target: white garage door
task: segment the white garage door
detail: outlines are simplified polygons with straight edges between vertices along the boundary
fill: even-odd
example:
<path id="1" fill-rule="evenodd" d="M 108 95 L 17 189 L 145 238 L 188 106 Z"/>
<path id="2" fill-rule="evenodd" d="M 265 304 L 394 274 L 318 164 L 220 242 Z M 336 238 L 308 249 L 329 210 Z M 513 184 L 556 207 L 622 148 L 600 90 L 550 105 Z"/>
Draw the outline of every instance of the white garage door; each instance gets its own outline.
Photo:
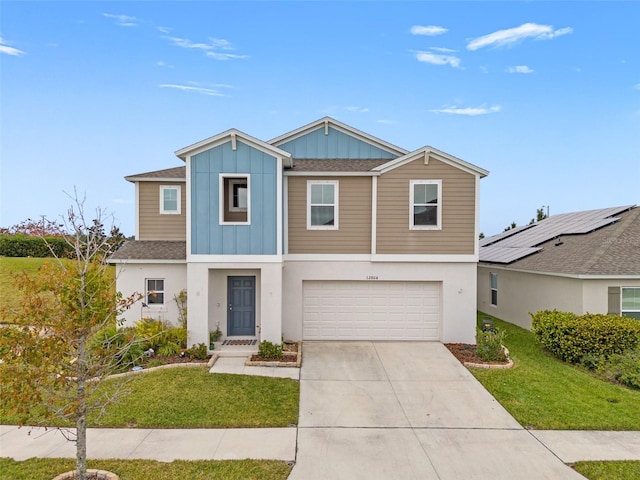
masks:
<path id="1" fill-rule="evenodd" d="M 440 284 L 435 282 L 329 281 L 304 281 L 303 286 L 303 339 L 308 340 L 439 340 L 441 312 L 440 301 Z"/>

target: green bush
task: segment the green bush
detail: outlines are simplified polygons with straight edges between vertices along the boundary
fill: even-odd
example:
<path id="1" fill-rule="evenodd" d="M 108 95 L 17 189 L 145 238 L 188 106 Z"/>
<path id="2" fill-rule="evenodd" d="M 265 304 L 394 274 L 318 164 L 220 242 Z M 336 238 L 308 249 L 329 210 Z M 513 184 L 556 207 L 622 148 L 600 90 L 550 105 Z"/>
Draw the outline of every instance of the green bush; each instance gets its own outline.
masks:
<path id="1" fill-rule="evenodd" d="M 480 329 L 477 329 L 476 341 L 477 345 L 476 352 L 484 361 L 506 361 L 507 359 L 506 355 L 502 347 L 506 332 L 500 329 L 490 330 L 484 331 Z"/>
<path id="2" fill-rule="evenodd" d="M 262 358 L 269 359 L 281 359 L 283 356 L 283 350 L 282 345 L 277 344 L 267 341 L 262 341 L 259 345 L 258 355 Z"/>
<path id="3" fill-rule="evenodd" d="M 14 235 L 0 235 L 0 256 L 11 257 L 31 257 L 42 258 L 55 256 L 61 258 L 70 257 L 73 251 L 73 247 L 62 237 L 44 237 L 30 236 L 22 234 L 16 234 Z"/>
<path id="4" fill-rule="evenodd" d="M 113 326 L 100 330 L 93 338 L 92 347 L 101 358 L 110 358 L 114 371 L 124 371 L 141 364 L 144 356 L 144 350 L 142 340 L 136 336 L 135 329 L 131 328 L 123 328 L 119 329 Z"/>
<path id="5" fill-rule="evenodd" d="M 606 360 L 600 363 L 597 372 L 607 380 L 612 382 L 616 381 L 632 388 L 640 389 L 640 347 L 635 349 L 627 351 L 621 354 L 616 354 L 612 355 Z"/>
<path id="6" fill-rule="evenodd" d="M 185 355 L 189 358 L 194 359 L 203 360 L 207 358 L 207 346 L 203 343 L 195 345 L 190 348 L 185 350 Z"/>
<path id="7" fill-rule="evenodd" d="M 571 313 L 545 310 L 532 314 L 532 329 L 537 339 L 544 348 L 562 360 L 571 363 L 581 363 L 585 358 L 585 363 L 593 363 L 594 359 L 606 359 L 615 354 L 621 354 L 640 345 L 640 322 L 634 319 L 614 315 L 596 314 L 587 314 L 580 316 Z"/>
<path id="8" fill-rule="evenodd" d="M 168 356 L 173 356 L 179 353 L 181 349 L 180 345 L 174 342 L 170 341 L 163 344 L 158 348 L 157 353 L 158 355 L 167 357 Z"/>

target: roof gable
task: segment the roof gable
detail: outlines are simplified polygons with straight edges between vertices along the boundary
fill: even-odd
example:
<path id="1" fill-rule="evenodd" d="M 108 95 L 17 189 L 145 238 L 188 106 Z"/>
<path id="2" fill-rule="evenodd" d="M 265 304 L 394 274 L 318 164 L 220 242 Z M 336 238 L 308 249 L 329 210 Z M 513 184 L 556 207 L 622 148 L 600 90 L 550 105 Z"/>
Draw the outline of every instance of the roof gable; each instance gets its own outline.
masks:
<path id="1" fill-rule="evenodd" d="M 429 146 L 426 146 L 408 153 L 400 157 L 372 169 L 372 171 L 383 173 L 390 171 L 420 158 L 424 158 L 425 164 L 428 164 L 429 158 L 432 157 L 445 163 L 465 171 L 471 174 L 479 176 L 482 178 L 488 175 L 488 171 L 449 154 Z"/>
<path id="2" fill-rule="evenodd" d="M 230 142 L 232 146 L 232 150 L 236 150 L 236 143 L 238 140 L 254 148 L 277 158 L 282 158 L 285 166 L 291 166 L 291 154 L 288 152 L 269 144 L 236 129 L 230 129 L 228 130 L 176 151 L 175 154 L 184 161 L 189 157 L 226 143 Z"/>
<path id="3" fill-rule="evenodd" d="M 311 159 L 393 159 L 406 154 L 406 150 L 335 120 L 330 117 L 325 117 L 316 121 L 270 140 L 269 143 L 289 152 L 296 158 Z"/>

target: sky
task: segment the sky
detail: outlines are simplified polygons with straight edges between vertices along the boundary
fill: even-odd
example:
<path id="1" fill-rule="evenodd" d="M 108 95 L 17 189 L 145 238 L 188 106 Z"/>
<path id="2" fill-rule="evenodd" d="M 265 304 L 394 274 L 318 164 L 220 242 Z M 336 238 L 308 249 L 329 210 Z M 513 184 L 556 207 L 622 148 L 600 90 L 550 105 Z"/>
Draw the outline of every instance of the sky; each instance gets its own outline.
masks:
<path id="1" fill-rule="evenodd" d="M 550 1 L 390 2 L 344 1 L 314 2 L 28 1 L 3 0 L 0 4 L 0 227 L 8 227 L 28 218 L 59 220 L 71 204 L 74 190 L 78 191 L 89 214 L 99 208 L 109 213 L 125 235 L 135 234 L 135 188 L 124 176 L 181 165 L 174 151 L 233 127 L 266 141 L 327 115 L 409 151 L 429 145 L 490 171 L 480 188 L 480 229 L 486 236 L 498 233 L 513 222 L 526 225 L 542 206 L 552 214 L 640 203 L 640 2 Z"/>

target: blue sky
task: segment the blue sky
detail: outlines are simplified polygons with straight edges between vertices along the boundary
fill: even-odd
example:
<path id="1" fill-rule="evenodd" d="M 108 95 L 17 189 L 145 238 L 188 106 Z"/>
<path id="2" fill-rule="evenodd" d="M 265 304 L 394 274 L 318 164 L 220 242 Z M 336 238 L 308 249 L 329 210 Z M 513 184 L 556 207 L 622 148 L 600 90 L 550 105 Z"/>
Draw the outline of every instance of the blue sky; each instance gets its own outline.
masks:
<path id="1" fill-rule="evenodd" d="M 28 217 L 58 219 L 72 202 L 65 192 L 83 191 L 89 211 L 98 206 L 112 213 L 124 234 L 134 234 L 134 188 L 123 176 L 181 165 L 173 151 L 233 127 L 265 141 L 326 115 L 407 149 L 430 145 L 492 172 L 481 182 L 480 229 L 487 235 L 498 233 L 513 221 L 525 225 L 542 205 L 550 206 L 550 214 L 640 203 L 640 2 L 475 1 L 471 2 L 106 2 L 4 1 L 0 5 L 0 146 L 1 166 L 0 226 L 8 227 Z"/>

